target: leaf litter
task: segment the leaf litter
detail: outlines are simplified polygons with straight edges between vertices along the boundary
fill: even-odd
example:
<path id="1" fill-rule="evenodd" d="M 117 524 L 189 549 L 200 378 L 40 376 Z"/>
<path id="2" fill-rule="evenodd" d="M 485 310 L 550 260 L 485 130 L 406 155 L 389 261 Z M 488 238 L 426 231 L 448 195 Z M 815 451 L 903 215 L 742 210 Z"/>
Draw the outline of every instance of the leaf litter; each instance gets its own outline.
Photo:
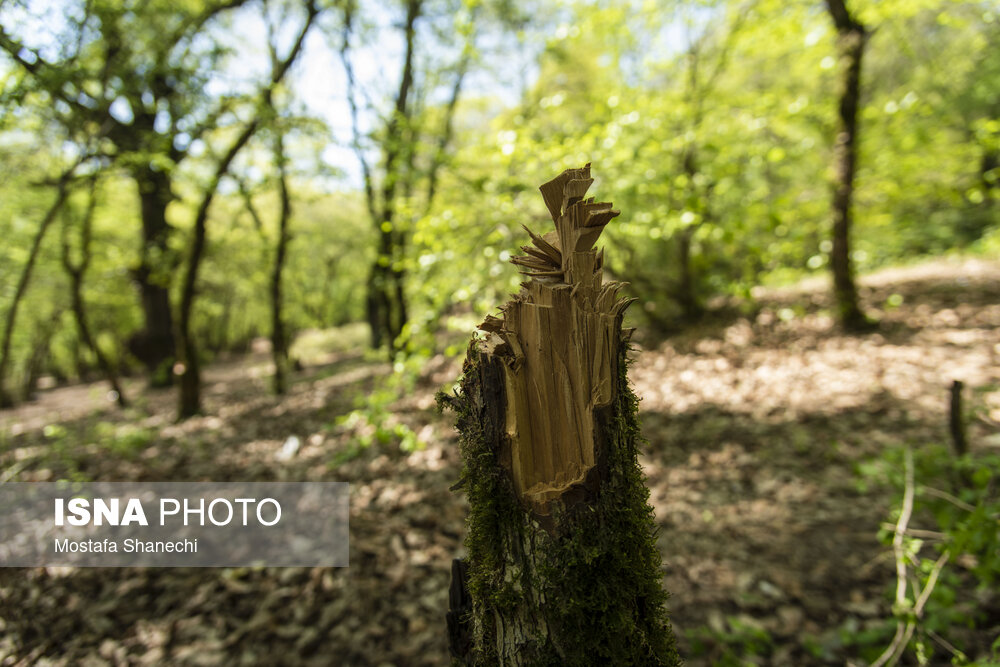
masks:
<path id="1" fill-rule="evenodd" d="M 1000 447 L 992 421 L 1000 419 L 1000 265 L 977 261 L 876 274 L 864 282 L 863 301 L 883 321 L 878 333 L 846 337 L 832 323 L 829 301 L 820 285 L 761 292 L 755 312 L 636 348 L 630 375 L 641 400 L 643 432 L 648 442 L 643 462 L 660 531 L 658 537 L 672 617 L 689 665 L 713 664 L 732 652 L 734 639 L 755 664 L 842 664 L 853 656 L 840 631 L 874 628 L 891 614 L 887 592 L 893 569 L 875 535 L 894 502 L 892 489 L 860 488 L 855 467 L 893 446 L 947 442 L 947 386 L 959 378 L 973 391 L 987 420 L 970 423 L 972 447 Z M 6 481 L 47 481 L 64 477 L 124 481 L 346 481 L 351 483 L 351 539 L 349 568 L 0 569 L 0 665 L 448 665 L 445 625 L 451 558 L 461 554 L 466 508 L 460 493 L 449 492 L 461 467 L 450 419 L 433 410 L 433 391 L 458 373 L 458 364 L 437 357 L 413 393 L 391 406 L 393 417 L 417 432 L 425 447 L 406 454 L 389 442 L 358 449 L 354 430 L 335 423 L 391 369 L 345 352 L 303 371 L 286 397 L 269 396 L 267 356 L 256 355 L 214 364 L 207 372 L 206 415 L 175 424 L 173 393 L 126 386 L 139 405 L 122 414 L 113 409 L 95 383 L 46 391 L 38 401 L 0 414 L 0 469 Z"/>

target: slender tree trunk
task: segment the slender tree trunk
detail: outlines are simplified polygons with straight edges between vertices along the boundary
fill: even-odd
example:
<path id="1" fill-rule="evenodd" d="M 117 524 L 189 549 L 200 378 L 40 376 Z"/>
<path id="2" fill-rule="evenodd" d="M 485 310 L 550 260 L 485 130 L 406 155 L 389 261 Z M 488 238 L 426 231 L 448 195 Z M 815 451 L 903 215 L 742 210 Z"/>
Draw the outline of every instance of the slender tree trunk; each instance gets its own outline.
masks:
<path id="1" fill-rule="evenodd" d="M 278 178 L 280 205 L 277 241 L 271 283 L 272 327 L 272 354 L 275 366 L 274 391 L 278 394 L 284 394 L 287 389 L 288 357 L 288 346 L 282 313 L 283 303 L 282 278 L 289 238 L 289 225 L 291 213 L 291 200 L 288 187 L 286 169 L 287 163 L 281 131 L 277 130 L 275 136 L 275 156 L 278 163 Z"/>
<path id="2" fill-rule="evenodd" d="M 833 216 L 831 262 L 836 308 L 841 325 L 847 330 L 862 330 L 869 327 L 871 323 L 860 308 L 855 282 L 851 253 L 852 207 L 857 158 L 858 128 L 858 115 L 862 61 L 869 32 L 848 11 L 843 0 L 827 0 L 827 6 L 836 27 L 843 71 L 843 80 L 838 109 L 839 124 L 834 153 L 836 179 L 832 203 Z"/>
<path id="3" fill-rule="evenodd" d="M 15 324 L 19 308 L 28 288 L 33 269 L 38 257 L 42 242 L 47 232 L 67 198 L 69 182 L 79 163 L 62 173 L 57 183 L 56 198 L 47 210 L 37 230 L 26 262 L 21 272 L 11 304 L 6 315 L 2 341 L 0 341 L 0 407 L 11 407 L 14 403 L 14 398 L 5 387 L 11 359 L 11 346 Z"/>
<path id="4" fill-rule="evenodd" d="M 371 267 L 368 299 L 369 323 L 380 328 L 380 332 L 372 331 L 372 346 L 389 345 L 390 353 L 395 349 L 408 318 L 405 288 L 405 272 L 402 267 L 404 248 L 404 232 L 398 228 L 399 222 L 396 218 L 396 199 L 398 187 L 406 175 L 401 164 L 411 157 L 415 147 L 406 137 L 409 133 L 412 113 L 410 98 L 414 82 L 416 24 L 421 15 L 424 0 L 407 0 L 403 30 L 405 46 L 404 60 L 392 115 L 387 123 L 384 153 L 384 178 L 381 195 L 381 211 L 373 204 L 374 191 L 368 188 L 370 200 L 369 210 L 376 214 L 373 220 L 379 235 L 378 252 Z"/>
<path id="5" fill-rule="evenodd" d="M 207 241 L 207 223 L 208 213 L 220 182 L 228 171 L 232 162 L 259 127 L 255 119 L 249 123 L 231 146 L 218 165 L 196 214 L 186 271 L 184 275 L 179 313 L 178 342 L 178 355 L 180 366 L 180 386 L 178 416 L 182 419 L 193 416 L 201 410 L 201 385 L 199 352 L 191 327 L 191 321 L 196 293 L 197 276 Z"/>
<path id="6" fill-rule="evenodd" d="M 979 168 L 981 185 L 985 194 L 983 202 L 983 208 L 988 210 L 999 202 L 998 189 L 1000 189 L 1000 150 L 993 148 L 984 149 Z"/>
<path id="7" fill-rule="evenodd" d="M 393 268 L 391 272 L 393 292 L 390 330 L 398 347 L 401 343 L 400 339 L 409 320 L 408 298 L 405 291 L 406 279 L 406 272 L 404 268 Z M 397 244 L 398 255 L 405 255 L 405 240 L 401 239 Z"/>
<path id="8" fill-rule="evenodd" d="M 196 293 L 197 276 L 207 241 L 207 218 L 210 207 L 222 178 L 228 171 L 233 160 L 257 129 L 257 121 L 252 121 L 236 140 L 218 166 L 212 180 L 205 193 L 196 215 L 186 270 L 184 275 L 178 321 L 178 357 L 180 365 L 180 388 L 178 414 L 181 419 L 193 416 L 201 410 L 201 385 L 199 352 L 191 327 L 191 321 Z"/>
<path id="9" fill-rule="evenodd" d="M 260 124 L 258 114 L 243 130 L 233 142 L 217 166 L 211 181 L 205 192 L 195 218 L 187 266 L 183 281 L 178 321 L 178 354 L 181 371 L 178 416 L 183 420 L 201 411 L 201 383 L 199 353 L 191 327 L 191 321 L 196 293 L 197 276 L 206 245 L 208 212 L 222 178 L 227 174 L 234 159 L 256 132 Z M 261 107 L 267 109 L 272 108 L 272 95 L 301 51 L 307 34 L 319 12 L 319 8 L 313 0 L 307 5 L 307 18 L 286 58 L 281 60 L 272 54 L 272 68 L 270 80 L 261 94 Z"/>
<path id="10" fill-rule="evenodd" d="M 469 494 L 468 561 L 453 566 L 452 608 L 448 616 L 452 655 L 462 662 L 485 665 L 680 664 L 667 614 L 652 512 L 638 460 L 637 400 L 628 386 L 625 355 L 628 336 L 621 328 L 624 310 L 632 300 L 617 296 L 621 283 L 602 284 L 603 255 L 592 248 L 605 225 L 619 213 L 608 204 L 582 200 L 591 181 L 589 168 L 568 170 L 541 188 L 558 230 L 542 237 L 531 234 L 534 246 L 525 246 L 526 255 L 513 260 L 530 279 L 521 292 L 503 307 L 503 318 L 488 317 L 481 326 L 487 337 L 471 342 L 456 403 L 464 464 L 462 484 Z"/>
<path id="11" fill-rule="evenodd" d="M 223 298 L 223 310 L 216 329 L 216 336 L 214 342 L 214 352 L 232 352 L 232 346 L 228 334 L 231 325 L 234 297 L 232 288 L 225 290 Z"/>
<path id="12" fill-rule="evenodd" d="M 685 148 L 681 161 L 683 170 L 687 178 L 685 208 L 702 209 L 697 211 L 701 215 L 701 219 L 684 227 L 678 234 L 678 277 L 676 298 L 685 321 L 693 322 L 699 319 L 703 312 L 703 308 L 698 297 L 695 277 L 691 261 L 693 237 L 698 225 L 704 220 L 707 204 L 698 191 L 699 164 L 696 141 L 692 139 Z M 700 79 L 700 49 L 695 42 L 688 53 L 688 87 L 687 91 L 688 103 L 693 110 L 690 133 L 695 137 L 700 131 L 703 119 L 703 97 Z"/>
<path id="13" fill-rule="evenodd" d="M 73 340 L 72 347 L 73 361 L 77 379 L 82 382 L 86 382 L 90 380 L 91 369 L 84 357 L 82 353 L 82 342 L 79 337 Z"/>
<path id="14" fill-rule="evenodd" d="M 169 238 L 172 229 L 166 219 L 166 210 L 173 198 L 170 175 L 161 169 L 155 169 L 150 165 L 143 165 L 136 169 L 133 175 L 138 187 L 141 208 L 142 240 L 140 263 L 133 275 L 139 289 L 144 319 L 144 329 L 129 341 L 129 349 L 144 365 L 148 371 L 150 384 L 155 387 L 169 386 L 173 380 L 172 366 L 175 358 L 176 342 L 170 300 L 170 285 L 175 263 L 170 258 Z"/>
<path id="15" fill-rule="evenodd" d="M 681 307 L 683 319 L 688 322 L 695 322 L 703 314 L 703 308 L 697 296 L 693 271 L 691 264 L 691 254 L 692 238 L 695 230 L 695 226 L 689 226 L 679 232 L 678 237 L 678 268 L 679 274 L 677 288 L 677 301 Z"/>
<path id="16" fill-rule="evenodd" d="M 343 5 L 342 39 L 339 54 L 345 71 L 347 86 L 347 97 L 350 111 L 352 131 L 352 148 L 361 167 L 364 181 L 365 201 L 369 217 L 374 225 L 380 217 L 379 209 L 372 170 L 363 145 L 359 119 L 360 114 L 357 102 L 356 85 L 353 67 L 349 54 L 351 36 L 357 7 L 355 0 L 347 0 Z M 373 349 L 380 349 L 383 344 L 384 328 L 379 316 L 384 311 L 379 302 L 380 290 L 379 264 L 377 260 L 369 269 L 366 282 L 365 313 L 370 333 L 370 344 Z M 379 229 L 379 251 L 381 251 L 382 233 Z"/>
<path id="17" fill-rule="evenodd" d="M 119 381 L 117 372 L 114 366 L 102 351 L 92 333 L 87 320 L 85 303 L 83 297 L 83 280 L 91 260 L 91 247 L 93 215 L 96 204 L 96 190 L 97 184 L 96 179 L 91 182 L 90 199 L 81 224 L 80 235 L 80 262 L 73 263 L 68 235 L 69 230 L 64 227 L 62 254 L 62 264 L 70 279 L 71 293 L 71 307 L 77 327 L 79 338 L 94 354 L 97 364 L 114 394 L 117 404 L 122 408 L 127 407 L 128 403 Z"/>
<path id="18" fill-rule="evenodd" d="M 370 332 L 370 342 L 372 349 L 379 350 L 383 344 L 383 336 L 386 328 L 381 319 L 385 309 L 380 298 L 383 291 L 375 286 L 380 281 L 379 268 L 376 264 L 370 268 L 366 286 L 366 317 Z"/>
<path id="19" fill-rule="evenodd" d="M 83 273 L 70 273 L 71 281 L 72 300 L 71 305 L 79 335 L 82 341 L 94 354 L 97 364 L 113 392 L 118 406 L 124 408 L 128 406 L 128 402 L 120 383 L 118 375 L 112 363 L 101 350 L 90 330 L 86 316 L 86 310 L 82 295 L 82 283 Z"/>

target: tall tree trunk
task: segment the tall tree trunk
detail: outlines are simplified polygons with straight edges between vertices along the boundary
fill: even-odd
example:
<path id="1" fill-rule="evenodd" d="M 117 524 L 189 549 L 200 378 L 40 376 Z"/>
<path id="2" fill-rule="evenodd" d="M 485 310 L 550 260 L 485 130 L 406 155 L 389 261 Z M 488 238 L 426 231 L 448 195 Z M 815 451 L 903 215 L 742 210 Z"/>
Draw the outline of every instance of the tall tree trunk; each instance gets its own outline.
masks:
<path id="1" fill-rule="evenodd" d="M 362 146 L 353 68 L 348 56 L 349 44 L 356 7 L 354 2 L 344 2 L 344 20 L 340 53 L 347 77 L 348 97 L 352 120 L 352 147 L 363 170 L 367 208 L 378 237 L 376 256 L 370 268 L 367 282 L 366 309 L 372 347 L 377 349 L 387 344 L 392 353 L 409 318 L 405 288 L 406 273 L 403 268 L 405 236 L 396 217 L 398 187 L 407 176 L 404 166 L 411 163 L 415 147 L 411 132 L 412 110 L 410 100 L 413 86 L 416 42 L 416 25 L 423 8 L 423 0 L 406 0 L 406 16 L 402 27 L 405 46 L 403 64 L 392 113 L 386 125 L 383 146 L 384 176 L 380 191 L 377 195 L 371 168 Z"/>
<path id="2" fill-rule="evenodd" d="M 273 388 L 276 394 L 284 394 L 287 389 L 288 357 L 288 345 L 282 313 L 283 302 L 282 277 L 289 238 L 289 224 L 291 213 L 291 201 L 287 180 L 287 162 L 281 130 L 275 130 L 275 157 L 278 164 L 278 177 L 280 208 L 275 256 L 271 279 L 272 329 L 271 333 L 272 349 L 275 371 Z"/>
<path id="3" fill-rule="evenodd" d="M 179 312 L 178 341 L 178 358 L 180 369 L 180 385 L 178 415 L 181 419 L 193 416 L 201 410 L 201 385 L 199 352 L 191 327 L 191 321 L 196 293 L 197 277 L 207 240 L 207 216 L 219 184 L 235 157 L 256 131 L 258 124 L 254 119 L 236 139 L 218 165 L 211 181 L 204 194 L 195 219 L 186 270 L 184 276 Z"/>
<path id="4" fill-rule="evenodd" d="M 869 32 L 848 11 L 843 0 L 827 0 L 827 7 L 837 29 L 843 79 L 838 111 L 839 124 L 834 153 L 836 180 L 832 203 L 833 216 L 831 262 L 836 308 L 841 325 L 848 330 L 862 330 L 872 325 L 859 306 L 851 254 L 851 239 L 853 195 L 857 158 L 858 115 L 862 61 Z"/>
<path id="5" fill-rule="evenodd" d="M 0 407 L 11 407 L 14 403 L 14 397 L 5 387 L 11 359 L 11 348 L 14 328 L 19 308 L 27 290 L 33 269 L 38 257 L 42 242 L 47 232 L 67 198 L 69 183 L 79 163 L 62 172 L 57 182 L 56 198 L 47 210 L 35 234 L 27 260 L 22 269 L 11 304 L 6 314 L 2 342 L 0 342 Z"/>
<path id="6" fill-rule="evenodd" d="M 366 205 L 369 217 L 373 224 L 380 218 L 373 173 L 363 145 L 359 119 L 360 115 L 356 97 L 356 84 L 352 62 L 349 56 L 350 42 L 357 5 L 355 0 L 348 0 L 343 3 L 342 39 L 339 53 L 346 77 L 347 98 L 350 110 L 352 131 L 352 148 L 362 169 Z M 379 303 L 382 290 L 377 286 L 380 280 L 377 260 L 370 268 L 366 282 L 365 311 L 370 333 L 370 344 L 373 349 L 380 349 L 383 344 L 384 327 L 379 316 L 385 311 Z"/>
<path id="7" fill-rule="evenodd" d="M 686 322 L 695 322 L 704 314 L 704 308 L 698 296 L 695 273 L 692 264 L 692 247 L 694 235 L 698 228 L 709 216 L 709 189 L 699 194 L 697 182 L 699 174 L 699 168 L 696 145 L 693 141 L 686 147 L 682 160 L 684 172 L 687 177 L 687 195 L 685 205 L 698 215 L 699 219 L 683 228 L 678 235 L 678 278 L 676 299 L 682 310 L 682 316 Z M 695 98 L 697 87 L 697 58 L 692 57 L 691 70 L 691 96 Z M 701 98 L 697 96 L 695 105 L 694 128 L 699 128 L 702 121 Z"/>
<path id="8" fill-rule="evenodd" d="M 623 313 L 631 300 L 617 296 L 621 283 L 602 284 L 603 255 L 592 248 L 605 225 L 618 214 L 610 205 L 582 199 L 592 181 L 588 167 L 566 171 L 541 189 L 558 230 L 541 237 L 531 234 L 534 246 L 524 246 L 525 256 L 513 259 L 530 279 L 520 294 L 503 306 L 503 318 L 488 317 L 481 327 L 488 335 L 470 344 L 457 404 L 465 486 L 470 501 L 466 564 L 456 564 L 449 624 L 452 654 L 461 661 L 482 665 L 593 664 L 680 665 L 665 606 L 652 512 L 638 460 L 637 402 L 628 385 L 625 355 L 628 335 L 621 330 Z"/>
<path id="9" fill-rule="evenodd" d="M 82 382 L 88 382 L 90 378 L 91 370 L 88 362 L 82 353 L 83 343 L 78 336 L 72 343 L 72 352 L 74 368 L 77 379 Z"/>
<path id="10" fill-rule="evenodd" d="M 366 285 L 366 317 L 370 332 L 370 344 L 372 349 L 379 350 L 383 345 L 383 338 L 386 328 L 381 318 L 386 311 L 382 297 L 384 293 L 383 289 L 375 286 L 382 280 L 377 263 L 370 268 Z"/>
<path id="11" fill-rule="evenodd" d="M 169 386 L 173 380 L 172 368 L 175 356 L 176 344 L 170 300 L 170 284 L 175 265 L 170 257 L 169 238 L 172 229 L 166 218 L 166 210 L 173 197 L 170 174 L 147 164 L 136 168 L 133 174 L 139 192 L 142 228 L 142 243 L 139 267 L 132 273 L 139 288 L 144 319 L 144 329 L 129 341 L 130 352 L 144 364 L 148 371 L 150 384 L 155 387 Z"/>
<path id="12" fill-rule="evenodd" d="M 1000 150 L 993 148 L 984 149 L 979 168 L 981 185 L 985 194 L 983 201 L 983 208 L 988 211 L 993 206 L 1000 202 L 1000 195 L 997 194 L 1000 189 Z"/>
<path id="13" fill-rule="evenodd" d="M 694 273 L 691 264 L 691 249 L 694 232 L 696 228 L 693 224 L 686 227 L 678 233 L 678 269 L 679 273 L 677 287 L 677 301 L 681 308 L 683 319 L 688 322 L 693 322 L 698 320 L 704 311 L 696 292 Z"/>
<path id="14" fill-rule="evenodd" d="M 128 402 L 123 390 L 115 367 L 100 348 L 91 332 L 87 321 L 85 304 L 82 295 L 82 286 L 83 272 L 70 273 L 71 283 L 71 306 L 81 341 L 92 351 L 99 367 L 114 395 L 119 407 L 124 408 L 128 406 Z"/>
<path id="15" fill-rule="evenodd" d="M 181 370 L 178 415 L 181 420 L 190 417 L 201 411 L 201 383 L 199 353 L 191 327 L 191 320 L 196 292 L 197 277 L 206 244 L 208 212 L 222 178 L 227 174 L 234 159 L 260 127 L 259 112 L 235 139 L 217 166 L 211 181 L 204 194 L 195 218 L 187 266 L 183 283 L 179 310 L 178 343 L 178 354 Z M 307 5 L 307 17 L 288 55 L 282 60 L 272 54 L 271 78 L 260 94 L 261 109 L 273 109 L 272 95 L 301 51 L 307 34 L 320 11 L 315 1 L 311 0 Z"/>
<path id="16" fill-rule="evenodd" d="M 90 200 L 81 222 L 80 237 L 80 251 L 81 257 L 78 263 L 73 263 L 68 236 L 69 229 L 63 229 L 62 264 L 70 279 L 71 293 L 71 307 L 77 327 L 79 338 L 92 352 L 102 373 L 110 386 L 119 407 L 124 408 L 128 405 L 126 397 L 120 384 L 117 372 L 114 366 L 102 351 L 92 333 L 87 320 L 85 304 L 83 297 L 83 281 L 92 257 L 91 248 L 93 213 L 96 206 L 96 191 L 97 183 L 96 178 L 91 181 Z"/>

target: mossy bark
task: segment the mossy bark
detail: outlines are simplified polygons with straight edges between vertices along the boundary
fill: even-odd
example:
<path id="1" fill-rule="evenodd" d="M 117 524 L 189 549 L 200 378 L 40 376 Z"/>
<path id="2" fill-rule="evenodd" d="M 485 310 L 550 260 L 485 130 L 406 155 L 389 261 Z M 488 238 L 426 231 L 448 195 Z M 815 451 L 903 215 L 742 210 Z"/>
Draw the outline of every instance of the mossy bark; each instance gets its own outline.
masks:
<path id="1" fill-rule="evenodd" d="M 627 300 L 616 298 L 617 284 L 601 284 L 602 256 L 591 248 L 602 228 L 618 212 L 581 198 L 590 182 L 588 168 L 570 170 L 542 188 L 559 233 L 533 238 L 536 247 L 525 251 L 534 258 L 517 263 L 531 270 L 524 290 L 503 308 L 505 318 L 488 318 L 482 327 L 488 334 L 471 342 L 456 404 L 464 465 L 462 482 L 469 499 L 467 563 L 455 569 L 449 626 L 453 655 L 459 662 L 489 665 L 679 665 L 665 604 L 668 597 L 661 584 L 661 558 L 656 548 L 654 519 L 638 458 L 637 401 L 628 384 L 626 366 L 627 336 L 620 327 Z"/>
<path id="2" fill-rule="evenodd" d="M 853 223 L 853 198 L 857 168 L 859 135 L 858 112 L 860 103 L 862 62 L 870 32 L 848 10 L 843 0 L 827 0 L 827 7 L 836 27 L 843 69 L 843 83 L 838 106 L 839 125 L 834 148 L 834 165 L 836 173 L 832 206 L 833 220 L 830 259 L 833 280 L 836 309 L 840 323 L 848 331 L 861 332 L 871 329 L 876 324 L 866 316 L 859 303 L 851 254 L 851 238 Z"/>

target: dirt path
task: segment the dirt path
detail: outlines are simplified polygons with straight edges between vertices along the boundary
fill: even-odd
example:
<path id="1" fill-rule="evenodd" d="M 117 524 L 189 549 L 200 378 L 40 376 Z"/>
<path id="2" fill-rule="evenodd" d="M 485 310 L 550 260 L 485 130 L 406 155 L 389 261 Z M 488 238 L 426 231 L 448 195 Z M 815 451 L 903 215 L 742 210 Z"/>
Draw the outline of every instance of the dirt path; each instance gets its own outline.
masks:
<path id="1" fill-rule="evenodd" d="M 857 655 L 859 637 L 878 642 L 889 610 L 886 592 L 893 573 L 875 534 L 893 499 L 889 489 L 859 490 L 856 466 L 892 446 L 946 442 L 946 387 L 952 378 L 964 379 L 986 411 L 1000 418 L 1000 265 L 978 262 L 874 276 L 864 298 L 885 320 L 880 333 L 854 338 L 838 335 L 824 311 L 824 297 L 806 290 L 767 293 L 753 318 L 729 322 L 637 352 L 631 375 L 642 401 L 643 431 L 650 443 L 644 456 L 675 624 L 689 664 L 841 664 Z M 336 418 L 352 410 L 355 394 L 368 392 L 388 369 L 345 354 L 324 367 L 308 368 L 283 400 L 267 395 L 267 359 L 255 356 L 209 369 L 206 416 L 176 425 L 171 392 L 150 393 L 122 415 L 107 401 L 99 384 L 47 391 L 38 402 L 0 413 L 0 476 L 25 482 L 68 477 L 115 480 L 338 480 L 351 482 L 351 567 L 344 569 L 41 569 L 0 571 L 0 664 L 91 665 L 118 664 L 245 665 L 447 665 L 444 624 L 450 561 L 461 549 L 465 501 L 447 489 L 457 480 L 459 463 L 450 423 L 433 411 L 432 393 L 457 367 L 437 358 L 431 375 L 393 410 L 428 446 L 409 455 L 379 444 L 348 457 L 361 428 L 336 425 Z M 984 425 L 972 425 L 973 446 L 998 446 Z M 291 461 L 280 460 L 281 445 L 294 434 L 303 445 Z"/>

